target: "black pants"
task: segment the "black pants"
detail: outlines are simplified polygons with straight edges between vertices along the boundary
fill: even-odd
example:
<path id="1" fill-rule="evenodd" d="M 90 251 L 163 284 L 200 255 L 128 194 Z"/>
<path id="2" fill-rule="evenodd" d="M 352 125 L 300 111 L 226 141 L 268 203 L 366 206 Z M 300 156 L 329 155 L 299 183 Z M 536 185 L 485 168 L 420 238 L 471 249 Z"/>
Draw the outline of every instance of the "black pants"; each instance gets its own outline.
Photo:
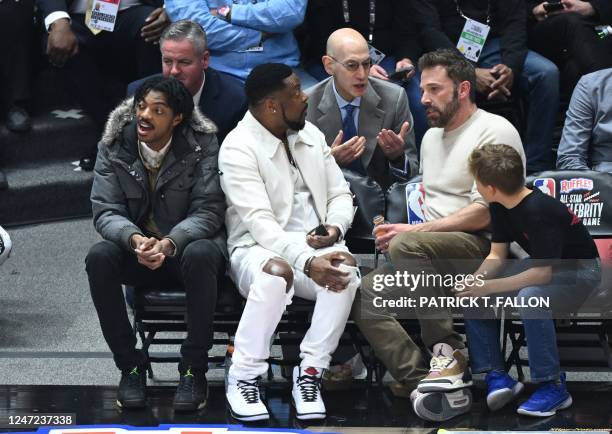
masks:
<path id="1" fill-rule="evenodd" d="M 32 62 L 32 48 L 31 44 L 33 33 L 33 0 L 6 0 L 0 2 L 0 51 L 2 55 L 0 59 L 0 106 L 6 106 L 1 108 L 9 108 L 16 103 L 24 103 L 29 100 L 31 83 L 30 78 Z"/>
<path id="2" fill-rule="evenodd" d="M 146 363 L 145 355 L 136 348 L 136 338 L 128 317 L 122 287 L 123 283 L 135 286 L 143 286 L 153 289 L 169 288 L 183 286 L 186 292 L 187 310 L 187 337 L 181 348 L 181 367 L 190 367 L 207 370 L 208 352 L 212 346 L 213 332 L 213 314 L 215 309 L 217 293 L 217 281 L 224 271 L 224 256 L 213 241 L 203 239 L 188 244 L 180 258 L 166 258 L 162 266 L 153 271 L 138 263 L 136 255 L 109 241 L 102 241 L 91 247 L 86 259 L 86 266 L 92 298 L 97 311 L 104 337 L 112 352 L 117 367 L 122 370 Z"/>
<path id="3" fill-rule="evenodd" d="M 612 66 L 612 36 L 600 40 L 594 29 L 597 23 L 574 13 L 567 13 L 549 17 L 543 21 L 531 25 L 529 31 L 529 47 L 555 63 L 560 69 L 563 89 L 570 94 L 578 80 L 582 75 Z"/>
<path id="4" fill-rule="evenodd" d="M 91 116 L 101 133 L 109 113 L 125 95 L 127 84 L 137 79 L 161 72 L 161 58 L 159 45 L 145 42 L 140 33 L 146 18 L 155 8 L 151 6 L 142 5 L 129 8 L 119 13 L 113 32 L 102 31 L 96 36 L 84 25 L 84 14 L 71 14 L 71 28 L 79 42 L 79 53 L 71 58 L 64 67 L 69 83 L 70 89 L 89 116 Z M 95 143 L 91 143 L 85 153 L 95 154 Z M 109 78 L 114 79 L 115 87 L 108 86 Z M 45 38 L 45 49 L 47 43 Z"/>

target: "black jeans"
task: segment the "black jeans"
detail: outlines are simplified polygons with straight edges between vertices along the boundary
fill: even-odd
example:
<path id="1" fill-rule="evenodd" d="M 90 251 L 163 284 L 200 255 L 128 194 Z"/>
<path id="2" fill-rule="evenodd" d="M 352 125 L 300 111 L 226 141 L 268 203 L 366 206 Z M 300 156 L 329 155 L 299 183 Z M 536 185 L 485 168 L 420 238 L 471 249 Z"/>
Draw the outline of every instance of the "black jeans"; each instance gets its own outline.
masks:
<path id="1" fill-rule="evenodd" d="M 30 79 L 32 64 L 33 50 L 31 45 L 34 31 L 32 23 L 33 13 L 33 0 L 7 0 L 0 3 L 0 51 L 3 57 L 0 61 L 0 111 L 11 106 L 16 103 L 25 103 L 31 98 L 31 84 Z"/>
<path id="2" fill-rule="evenodd" d="M 136 348 L 136 337 L 128 318 L 122 287 L 123 283 L 135 286 L 145 286 L 151 289 L 159 289 L 183 286 L 186 292 L 187 308 L 187 337 L 181 347 L 181 367 L 190 367 L 207 370 L 208 352 L 212 346 L 213 332 L 213 318 L 217 294 L 217 282 L 225 269 L 225 261 L 223 255 L 214 242 L 206 239 L 190 242 L 184 250 L 180 258 L 166 258 L 162 266 L 153 271 L 138 263 L 136 255 L 109 241 L 102 241 L 91 247 L 86 259 L 86 266 L 92 298 L 98 315 L 104 337 L 112 352 L 117 367 L 122 370 L 146 363 L 145 355 Z"/>
<path id="3" fill-rule="evenodd" d="M 612 36 L 600 40 L 593 28 L 599 23 L 574 13 L 567 13 L 549 17 L 541 22 L 533 23 L 529 26 L 529 47 L 555 63 L 561 71 L 562 85 L 564 90 L 570 94 L 578 80 L 582 75 L 612 66 Z"/>

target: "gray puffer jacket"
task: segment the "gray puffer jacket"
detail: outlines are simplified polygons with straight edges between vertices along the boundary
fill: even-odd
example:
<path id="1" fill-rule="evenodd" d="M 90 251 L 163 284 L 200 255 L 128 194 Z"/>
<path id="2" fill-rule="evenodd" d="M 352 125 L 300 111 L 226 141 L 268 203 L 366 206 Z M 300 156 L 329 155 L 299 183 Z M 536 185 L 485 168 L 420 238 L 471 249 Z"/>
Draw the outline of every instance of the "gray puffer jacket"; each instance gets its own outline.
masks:
<path id="1" fill-rule="evenodd" d="M 157 225 L 161 232 L 177 245 L 177 255 L 181 255 L 185 247 L 192 241 L 205 238 L 213 240 L 227 258 L 226 235 L 224 225 L 224 218 L 226 207 L 224 196 L 220 186 L 217 158 L 219 149 L 215 135 L 216 126 L 195 107 L 191 121 L 180 126 L 174 132 L 171 147 L 163 162 L 153 193 L 149 193 L 147 172 L 139 156 L 135 115 L 132 98 L 127 98 L 111 113 L 99 146 L 91 197 L 94 226 L 103 238 L 114 242 L 130 250 L 129 239 L 134 234 L 143 232 L 138 225 L 143 222 L 151 208 Z"/>

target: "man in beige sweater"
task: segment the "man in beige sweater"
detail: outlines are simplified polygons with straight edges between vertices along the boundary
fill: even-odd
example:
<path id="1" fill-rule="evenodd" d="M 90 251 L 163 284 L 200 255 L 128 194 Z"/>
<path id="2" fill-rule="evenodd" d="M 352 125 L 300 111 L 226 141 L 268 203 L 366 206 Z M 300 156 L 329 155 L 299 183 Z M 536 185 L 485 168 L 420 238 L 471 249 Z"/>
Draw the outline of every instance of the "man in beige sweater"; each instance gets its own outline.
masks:
<path id="1" fill-rule="evenodd" d="M 424 222 L 416 224 L 380 224 L 375 230 L 377 248 L 389 254 L 392 264 L 375 271 L 363 279 L 360 297 L 354 304 L 353 317 L 379 358 L 397 381 L 391 390 L 398 396 L 411 396 L 416 414 L 429 420 L 446 420 L 470 409 L 471 399 L 467 386 L 472 385 L 467 364 L 460 351 L 464 346 L 461 336 L 454 331 L 451 312 L 448 308 L 419 308 L 403 310 L 403 314 L 414 313 L 419 320 L 423 342 L 432 352 L 429 374 L 420 350 L 393 315 L 380 308 L 380 299 L 392 293 L 410 296 L 414 299 L 449 296 L 451 291 L 443 285 L 415 285 L 409 287 L 401 283 L 381 285 L 381 274 L 394 274 L 406 271 L 413 275 L 436 275 L 457 272 L 457 264 L 447 260 L 483 259 L 488 253 L 490 240 L 484 235 L 490 220 L 488 206 L 478 192 L 468 169 L 468 157 L 474 148 L 486 143 L 501 143 L 513 146 L 526 161 L 520 137 L 515 128 L 504 118 L 479 109 L 474 101 L 476 79 L 474 67 L 457 52 L 450 50 L 438 50 L 425 54 L 420 60 L 422 99 L 430 126 L 422 141 L 420 165 L 423 177 L 424 197 L 423 208 Z"/>

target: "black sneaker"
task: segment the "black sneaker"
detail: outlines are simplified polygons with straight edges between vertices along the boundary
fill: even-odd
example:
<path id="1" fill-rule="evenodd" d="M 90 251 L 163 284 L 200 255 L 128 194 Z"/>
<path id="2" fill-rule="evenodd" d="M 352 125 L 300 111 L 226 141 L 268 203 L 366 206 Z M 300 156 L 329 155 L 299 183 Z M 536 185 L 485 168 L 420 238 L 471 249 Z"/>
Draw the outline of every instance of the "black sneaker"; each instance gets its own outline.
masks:
<path id="1" fill-rule="evenodd" d="M 137 366 L 134 368 L 122 371 L 121 379 L 119 385 L 116 404 L 122 408 L 138 408 L 146 406 L 146 368 Z"/>
<path id="2" fill-rule="evenodd" d="M 178 386 L 175 394 L 173 407 L 177 411 L 195 411 L 203 408 L 207 405 L 208 386 L 204 370 L 196 370 L 189 367 L 185 371 L 181 372 Z"/>
<path id="3" fill-rule="evenodd" d="M 32 125 L 30 117 L 27 111 L 23 108 L 16 105 L 11 107 L 7 115 L 7 121 L 6 125 L 9 130 L 15 132 L 26 132 L 30 130 Z"/>

